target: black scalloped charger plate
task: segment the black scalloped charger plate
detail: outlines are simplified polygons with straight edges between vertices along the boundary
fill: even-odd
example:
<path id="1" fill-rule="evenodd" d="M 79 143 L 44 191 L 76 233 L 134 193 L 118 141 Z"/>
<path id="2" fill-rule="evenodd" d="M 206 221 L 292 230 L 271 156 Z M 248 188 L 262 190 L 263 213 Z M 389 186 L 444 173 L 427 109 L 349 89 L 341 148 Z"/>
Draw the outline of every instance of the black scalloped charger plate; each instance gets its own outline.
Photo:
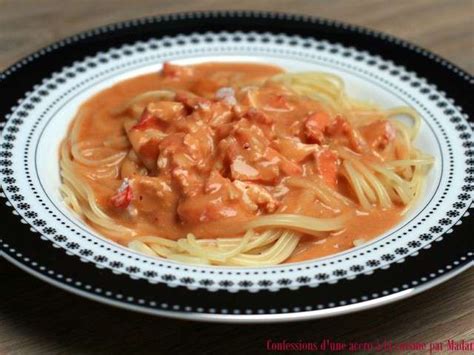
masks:
<path id="1" fill-rule="evenodd" d="M 53 44 L 25 58 L 3 72 L 0 78 L 2 97 L 0 104 L 0 151 L 1 213 L 0 252 L 5 259 L 53 285 L 94 300 L 146 313 L 195 320 L 245 322 L 287 321 L 323 317 L 357 311 L 399 300 L 427 289 L 452 277 L 472 265 L 472 241 L 473 219 L 469 217 L 473 196 L 474 168 L 474 143 L 472 137 L 472 76 L 442 58 L 404 41 L 365 29 L 327 20 L 285 14 L 244 12 L 203 12 L 160 16 L 115 24 L 82 33 Z M 342 76 L 355 95 L 369 96 L 386 105 L 406 104 L 416 108 L 423 115 L 423 125 L 419 143 L 438 159 L 431 173 L 425 196 L 401 224 L 370 243 L 324 259 L 263 268 L 197 267 L 143 256 L 101 238 L 68 211 L 60 199 L 57 189 L 59 181 L 58 162 L 54 159 L 59 141 L 79 104 L 95 92 L 127 77 L 159 69 L 164 60 L 191 63 L 209 60 L 267 61 L 290 70 L 316 69 L 334 72 Z"/>

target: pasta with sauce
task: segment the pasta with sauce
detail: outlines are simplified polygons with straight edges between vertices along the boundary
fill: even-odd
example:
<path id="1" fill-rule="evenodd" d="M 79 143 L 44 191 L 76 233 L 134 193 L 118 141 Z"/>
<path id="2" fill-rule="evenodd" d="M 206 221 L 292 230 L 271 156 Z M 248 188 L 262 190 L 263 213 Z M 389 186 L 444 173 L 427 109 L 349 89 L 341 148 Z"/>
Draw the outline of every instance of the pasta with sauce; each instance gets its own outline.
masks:
<path id="1" fill-rule="evenodd" d="M 335 75 L 321 72 L 289 73 L 270 65 L 243 63 L 208 63 L 186 66 L 165 63 L 161 72 L 129 79 L 99 93 L 81 106 L 60 148 L 61 190 L 65 203 L 88 223 L 108 238 L 144 254 L 190 263 L 237 266 L 262 266 L 304 260 L 327 255 L 348 249 L 377 236 L 397 223 L 421 193 L 425 179 L 434 159 L 412 145 L 421 125 L 420 116 L 410 107 L 385 109 L 349 98 L 346 93 L 343 80 Z M 413 122 L 409 126 L 396 118 L 408 116 Z"/>

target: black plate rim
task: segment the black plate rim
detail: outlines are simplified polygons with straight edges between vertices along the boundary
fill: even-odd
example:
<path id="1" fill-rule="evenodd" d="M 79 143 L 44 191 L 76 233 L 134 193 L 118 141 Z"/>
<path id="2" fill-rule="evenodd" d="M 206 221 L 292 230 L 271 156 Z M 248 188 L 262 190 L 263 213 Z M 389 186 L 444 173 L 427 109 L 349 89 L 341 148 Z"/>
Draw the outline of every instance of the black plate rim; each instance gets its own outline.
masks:
<path id="1" fill-rule="evenodd" d="M 384 306 L 402 300 L 410 298 L 416 295 L 439 285 L 453 278 L 474 266 L 472 262 L 449 272 L 442 276 L 422 286 L 409 289 L 409 294 L 396 294 L 395 297 L 388 296 L 370 301 L 366 301 L 353 305 L 348 305 L 343 309 L 336 309 L 333 311 L 323 310 L 296 312 L 289 314 L 267 315 L 238 315 L 240 316 L 219 314 L 212 315 L 193 312 L 191 313 L 176 314 L 176 312 L 160 310 L 158 311 L 151 311 L 147 308 L 133 305 L 128 305 L 103 297 L 93 297 L 89 293 L 70 289 L 62 283 L 55 281 L 20 263 L 15 259 L 3 253 L 4 258 L 14 266 L 43 281 L 53 286 L 77 296 L 83 297 L 89 300 L 99 302 L 105 305 L 117 307 L 130 311 L 138 312 L 144 314 L 161 316 L 172 319 L 178 319 L 202 322 L 223 323 L 238 323 L 242 324 L 294 322 L 315 319 L 319 319 L 337 316 L 341 316 L 346 314 L 360 312 L 370 309 Z"/>

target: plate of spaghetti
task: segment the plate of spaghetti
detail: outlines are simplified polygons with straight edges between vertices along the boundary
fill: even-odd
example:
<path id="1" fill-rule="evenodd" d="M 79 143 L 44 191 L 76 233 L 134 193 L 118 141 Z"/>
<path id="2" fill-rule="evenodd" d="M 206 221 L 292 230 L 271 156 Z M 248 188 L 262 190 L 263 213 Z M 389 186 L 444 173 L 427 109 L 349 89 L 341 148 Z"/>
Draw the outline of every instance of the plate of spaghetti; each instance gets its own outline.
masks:
<path id="1" fill-rule="evenodd" d="M 240 322 L 283 321 L 330 316 L 369 308 L 417 294 L 472 266 L 472 218 L 468 218 L 473 196 L 474 168 L 470 93 L 473 77 L 450 63 L 409 43 L 369 30 L 325 20 L 273 13 L 214 12 L 171 15 L 120 23 L 79 34 L 41 50 L 3 72 L 0 83 L 7 95 L 1 103 L 0 169 L 2 209 L 6 227 L 0 235 L 1 255 L 21 268 L 59 287 L 98 301 L 151 314 L 199 320 Z M 199 33 L 193 30 L 206 19 Z"/>

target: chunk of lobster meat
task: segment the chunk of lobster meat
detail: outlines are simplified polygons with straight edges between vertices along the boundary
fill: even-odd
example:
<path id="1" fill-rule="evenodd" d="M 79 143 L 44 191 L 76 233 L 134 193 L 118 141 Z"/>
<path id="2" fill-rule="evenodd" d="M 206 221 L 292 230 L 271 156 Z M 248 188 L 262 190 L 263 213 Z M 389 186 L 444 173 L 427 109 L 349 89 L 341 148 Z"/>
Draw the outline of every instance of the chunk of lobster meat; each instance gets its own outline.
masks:
<path id="1" fill-rule="evenodd" d="M 270 140 L 274 138 L 275 134 L 275 127 L 273 118 L 263 111 L 259 109 L 253 107 L 249 107 L 238 105 L 232 106 L 232 112 L 234 117 L 234 121 L 238 121 L 241 126 L 253 126 L 261 132 L 263 136 Z"/>
<path id="2" fill-rule="evenodd" d="M 200 171 L 210 169 L 207 163 L 212 151 L 213 147 L 208 146 L 214 142 L 210 141 L 207 146 L 201 139 L 206 139 L 206 135 L 198 135 L 186 134 L 181 132 L 172 134 L 165 138 L 160 145 L 160 154 L 157 163 L 158 170 L 163 173 L 171 172 L 171 176 L 183 193 L 187 196 L 195 195 L 202 187 L 203 183 L 203 178 Z"/>
<path id="3" fill-rule="evenodd" d="M 340 116 L 337 116 L 329 126 L 327 129 L 328 134 L 332 136 L 344 136 L 350 134 L 353 129 L 352 128 L 348 121 Z"/>
<path id="4" fill-rule="evenodd" d="M 136 192 L 137 200 L 142 200 L 144 195 L 149 195 L 153 197 L 164 198 L 168 198 L 173 192 L 170 181 L 163 177 L 139 176 L 134 179 L 134 189 Z"/>
<path id="5" fill-rule="evenodd" d="M 216 170 L 212 170 L 208 178 L 204 187 L 204 193 L 211 194 L 219 192 L 224 193 L 225 197 L 231 199 L 229 200 L 234 200 L 240 197 L 241 195 L 237 188 L 233 185 L 230 179 L 224 177 Z"/>
<path id="6" fill-rule="evenodd" d="M 316 167 L 318 173 L 326 184 L 332 187 L 336 187 L 337 183 L 337 179 L 339 164 L 339 160 L 337 154 L 331 150 L 326 148 L 324 148 L 314 154 L 316 162 Z"/>
<path id="7" fill-rule="evenodd" d="M 175 80 L 181 79 L 192 76 L 194 71 L 192 67 L 173 64 L 169 62 L 163 62 L 163 67 L 161 72 L 163 77 L 171 79 L 177 79 Z"/>
<path id="8" fill-rule="evenodd" d="M 214 148 L 212 140 L 204 134 L 192 134 L 180 132 L 178 133 L 171 134 L 160 143 L 160 156 L 157 163 L 159 169 L 164 169 L 168 167 L 188 169 L 195 167 L 199 168 L 203 164 L 209 159 Z"/>
<path id="9" fill-rule="evenodd" d="M 216 147 L 216 153 L 213 160 L 213 169 L 218 171 L 224 176 L 228 177 L 230 174 L 230 166 L 233 160 L 237 157 L 239 153 L 239 149 L 238 144 L 233 136 L 228 136 L 226 132 L 225 138 L 217 133 L 221 130 L 216 130 L 216 134 L 215 138 L 218 143 Z M 231 125 L 228 125 L 230 130 L 232 129 Z"/>
<path id="10" fill-rule="evenodd" d="M 136 152 L 140 159 L 147 168 L 151 171 L 156 170 L 156 162 L 159 156 L 160 152 L 160 146 L 161 138 L 150 137 L 150 138 L 141 143 L 137 151 Z"/>
<path id="11" fill-rule="evenodd" d="M 156 163 L 159 170 L 166 170 L 172 168 L 172 164 L 173 162 L 172 158 L 176 156 L 180 153 L 182 153 L 183 140 L 185 135 L 186 134 L 181 132 L 171 134 L 166 137 L 160 142 L 159 147 L 160 153 Z"/>
<path id="12" fill-rule="evenodd" d="M 178 195 L 173 191 L 171 181 L 168 177 L 136 176 L 133 181 L 134 205 L 141 211 L 149 213 L 155 213 L 157 209 L 157 201 L 161 211 L 168 211 L 173 214 L 177 203 Z"/>
<path id="13" fill-rule="evenodd" d="M 199 110 L 194 113 L 196 115 L 214 129 L 218 128 L 219 126 L 224 125 L 233 121 L 234 115 L 231 108 L 228 104 L 221 101 L 215 102 L 210 102 L 210 110 Z"/>
<path id="14" fill-rule="evenodd" d="M 228 166 L 230 177 L 234 180 L 250 181 L 271 184 L 277 183 L 281 175 L 302 175 L 302 169 L 299 165 L 288 159 L 272 148 L 259 146 L 256 150 L 252 144 L 245 140 L 238 140 L 233 136 L 229 136 L 219 142 L 217 160 L 223 163 L 215 166 L 224 172 Z"/>
<path id="15" fill-rule="evenodd" d="M 186 113 L 184 105 L 182 103 L 171 101 L 159 101 L 157 102 L 152 102 L 147 105 L 147 110 L 158 119 L 163 122 L 169 122 L 177 119 L 185 115 Z"/>
<path id="16" fill-rule="evenodd" d="M 242 193 L 233 184 L 229 179 L 225 178 L 218 172 L 213 170 L 204 186 L 204 194 L 200 194 L 191 198 L 182 199 L 179 204 L 177 211 L 182 222 L 190 224 L 196 224 L 204 222 L 209 222 L 221 220 L 227 218 L 242 216 L 249 216 L 250 212 L 242 201 L 241 197 Z"/>
<path id="17" fill-rule="evenodd" d="M 188 92 L 178 91 L 175 96 L 175 101 L 183 104 L 187 108 L 192 111 L 200 109 L 203 110 L 210 110 L 212 101 L 206 98 L 199 96 L 193 94 Z"/>
<path id="18" fill-rule="evenodd" d="M 148 175 L 148 171 L 144 165 L 140 160 L 133 149 L 131 149 L 125 158 L 122 162 L 120 168 L 120 176 L 123 178 L 133 178 L 136 176 L 144 176 Z"/>
<path id="19" fill-rule="evenodd" d="M 396 130 L 391 122 L 387 120 L 377 120 L 377 121 L 361 127 L 359 129 L 363 137 L 369 146 L 373 148 L 382 150 L 391 142 L 396 138 Z"/>
<path id="20" fill-rule="evenodd" d="M 293 110 L 293 105 L 290 103 L 289 96 L 290 93 L 282 87 L 267 83 L 261 88 L 249 97 L 251 106 L 256 105 L 261 108 L 265 111 L 274 112 L 287 112 Z"/>
<path id="21" fill-rule="evenodd" d="M 259 171 L 246 162 L 242 156 L 237 156 L 232 162 L 230 166 L 232 178 L 242 180 L 257 180 L 260 174 Z"/>
<path id="22" fill-rule="evenodd" d="M 312 156 L 313 153 L 317 151 L 319 147 L 313 144 L 308 144 L 302 143 L 299 139 L 295 137 L 287 138 L 282 137 L 274 141 L 275 145 L 279 151 L 284 151 L 287 158 L 298 163 L 302 162 L 306 159 Z"/>
<path id="23" fill-rule="evenodd" d="M 290 134 L 294 137 L 303 137 L 304 126 L 304 122 L 300 122 L 298 119 L 291 124 L 289 128 Z"/>
<path id="24" fill-rule="evenodd" d="M 234 186 L 240 190 L 242 194 L 242 200 L 247 206 L 251 211 L 255 211 L 260 210 L 267 213 L 271 213 L 275 212 L 279 205 L 279 201 L 274 198 L 265 188 L 259 185 L 252 183 L 237 180 L 233 182 Z"/>
<path id="25" fill-rule="evenodd" d="M 274 150 L 269 150 L 270 141 L 259 127 L 250 123 L 247 119 L 242 119 L 233 125 L 229 124 L 221 127 L 216 130 L 216 137 L 220 140 L 217 147 L 217 152 L 214 167 L 234 180 L 253 181 L 257 181 L 268 184 L 276 183 L 280 175 L 280 169 L 286 173 L 293 174 L 290 170 L 295 169 L 294 164 L 283 157 Z"/>
<path id="26" fill-rule="evenodd" d="M 233 160 L 230 166 L 231 176 L 233 180 L 251 181 L 263 183 L 268 184 L 273 184 L 277 182 L 280 174 L 278 164 L 280 162 L 276 162 L 268 163 L 267 161 L 263 161 L 251 163 L 245 160 L 245 158 L 240 155 L 235 159 Z"/>
<path id="27" fill-rule="evenodd" d="M 157 128 L 149 128 L 144 130 L 138 129 L 133 129 L 135 124 L 133 120 L 128 120 L 124 122 L 124 128 L 129 140 L 136 155 L 146 168 L 153 171 L 156 167 L 156 162 L 159 152 L 159 143 L 168 135 Z"/>
<path id="28" fill-rule="evenodd" d="M 220 142 L 225 139 L 230 135 L 233 130 L 235 125 L 231 122 L 229 123 L 225 123 L 217 126 L 214 130 L 214 136 L 217 142 Z"/>
<path id="29" fill-rule="evenodd" d="M 233 118 L 233 114 L 229 111 L 224 111 L 222 112 L 214 112 L 209 120 L 209 126 L 212 128 L 216 130 L 225 125 L 232 123 Z"/>
<path id="30" fill-rule="evenodd" d="M 264 112 L 255 108 L 251 107 L 242 115 L 250 121 L 251 121 L 267 125 L 269 125 L 273 123 L 273 119 Z"/>
<path id="31" fill-rule="evenodd" d="M 179 186 L 182 194 L 187 197 L 192 197 L 197 195 L 201 190 L 204 183 L 202 176 L 197 173 L 194 169 L 187 169 L 179 167 L 172 168 L 171 174 L 175 183 Z"/>
<path id="32" fill-rule="evenodd" d="M 150 103 L 145 107 L 136 124 L 131 127 L 132 129 L 139 130 L 155 129 L 164 130 L 168 127 L 169 122 L 185 115 L 184 105 L 180 103 L 167 101 L 161 101 L 154 103 Z"/>
<path id="33" fill-rule="evenodd" d="M 300 166 L 287 158 L 274 149 L 269 147 L 267 147 L 265 151 L 264 156 L 268 163 L 274 163 L 278 164 L 279 168 L 286 175 L 293 176 L 302 175 L 303 170 Z"/>
<path id="34" fill-rule="evenodd" d="M 304 120 L 304 133 L 306 138 L 309 143 L 316 143 L 321 144 L 324 140 L 324 134 L 330 122 L 329 115 L 324 112 L 317 112 L 308 115 Z"/>
<path id="35" fill-rule="evenodd" d="M 270 105 L 269 109 L 270 108 L 278 110 L 289 110 L 292 108 L 291 104 L 290 104 L 287 96 L 283 94 L 271 94 L 268 103 Z"/>
<path id="36" fill-rule="evenodd" d="M 155 116 L 146 108 L 145 108 L 138 120 L 136 124 L 131 127 L 132 129 L 137 130 L 144 130 L 152 128 L 156 128 L 159 129 L 159 122 Z"/>
<path id="37" fill-rule="evenodd" d="M 183 142 L 186 153 L 191 156 L 194 161 L 196 166 L 200 169 L 204 169 L 206 163 L 210 158 L 215 150 L 214 141 L 212 136 L 212 132 L 207 126 L 202 126 L 196 130 L 193 134 L 189 133 L 186 134 L 183 139 Z"/>
<path id="38" fill-rule="evenodd" d="M 271 162 L 265 159 L 263 153 L 257 153 L 251 149 L 251 145 L 246 142 L 242 144 L 234 136 L 230 136 L 219 142 L 218 151 L 215 167 L 223 172 L 225 176 L 229 176 L 233 180 L 256 181 L 267 183 L 274 183 L 278 179 L 279 173 L 279 161 Z"/>
<path id="39" fill-rule="evenodd" d="M 123 209 L 127 208 L 130 204 L 133 198 L 132 188 L 130 185 L 130 181 L 127 179 L 123 179 L 122 183 L 117 191 L 110 199 L 110 201 L 114 207 L 121 209 Z"/>
<path id="40" fill-rule="evenodd" d="M 180 202 L 177 209 L 178 216 L 182 223 L 193 225 L 210 222 L 217 221 L 224 219 L 249 215 L 242 203 L 236 200 L 234 201 L 227 200 L 218 195 L 212 194 L 208 195 L 200 195 L 185 199 Z"/>
<path id="41" fill-rule="evenodd" d="M 264 131 L 258 126 L 253 124 L 248 120 L 244 118 L 238 121 L 232 134 L 236 139 L 242 148 L 246 150 L 248 157 L 251 161 L 255 161 L 260 159 L 264 153 L 266 148 L 270 145 L 270 142 Z"/>
<path id="42" fill-rule="evenodd" d="M 348 121 L 340 116 L 337 116 L 330 124 L 327 128 L 327 134 L 334 138 L 338 138 L 341 144 L 345 145 L 357 152 L 361 152 L 367 146 L 363 140 L 354 129 Z"/>

